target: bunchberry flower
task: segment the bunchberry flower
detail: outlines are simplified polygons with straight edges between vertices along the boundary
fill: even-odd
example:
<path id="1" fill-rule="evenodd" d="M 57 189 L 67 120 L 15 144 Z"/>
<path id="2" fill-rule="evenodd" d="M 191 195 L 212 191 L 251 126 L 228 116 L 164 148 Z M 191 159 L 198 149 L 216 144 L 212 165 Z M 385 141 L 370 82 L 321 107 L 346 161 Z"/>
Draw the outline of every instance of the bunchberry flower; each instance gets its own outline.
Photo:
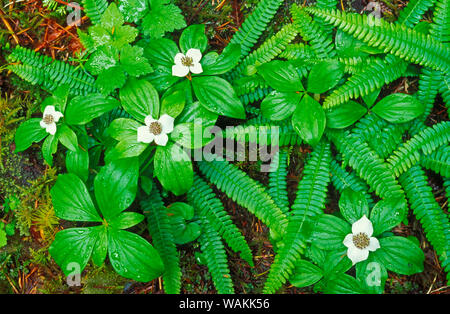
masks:
<path id="1" fill-rule="evenodd" d="M 373 227 L 371 221 L 364 215 L 362 218 L 352 224 L 352 233 L 347 235 L 342 243 L 348 248 L 347 255 L 354 265 L 359 262 L 363 261 L 367 259 L 370 251 L 375 251 L 380 248 L 379 240 L 372 236 L 373 232 Z"/>
<path id="2" fill-rule="evenodd" d="M 175 64 L 172 68 L 172 76 L 183 77 L 187 75 L 191 72 L 195 74 L 199 74 L 203 72 L 202 66 L 200 63 L 202 56 L 201 50 L 197 49 L 190 49 L 186 52 L 186 56 L 182 53 L 177 53 L 174 58 L 174 62 Z"/>
<path id="3" fill-rule="evenodd" d="M 41 127 L 46 129 L 46 130 L 49 134 L 54 135 L 56 132 L 57 128 L 56 124 L 63 115 L 61 112 L 56 111 L 54 106 L 46 106 L 44 110 L 43 117 L 41 121 L 40 120 L 40 125 Z"/>
<path id="4" fill-rule="evenodd" d="M 157 145 L 164 146 L 167 144 L 168 138 L 168 134 L 172 132 L 174 128 L 174 118 L 173 118 L 167 114 L 163 114 L 157 121 L 152 116 L 148 115 L 145 119 L 145 126 L 142 126 L 137 129 L 137 142 L 150 143 L 154 140 Z"/>

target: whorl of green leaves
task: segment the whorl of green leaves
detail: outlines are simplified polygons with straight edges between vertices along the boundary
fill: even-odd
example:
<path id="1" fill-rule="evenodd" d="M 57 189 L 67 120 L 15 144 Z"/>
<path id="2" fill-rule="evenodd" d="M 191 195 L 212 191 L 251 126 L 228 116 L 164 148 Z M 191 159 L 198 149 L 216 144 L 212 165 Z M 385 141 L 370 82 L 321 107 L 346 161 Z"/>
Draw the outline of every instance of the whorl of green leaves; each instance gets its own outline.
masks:
<path id="1" fill-rule="evenodd" d="M 330 108 L 346 102 L 351 99 L 355 99 L 361 96 L 365 96 L 402 76 L 408 65 L 400 59 L 388 54 L 384 60 L 380 59 L 376 59 L 361 70 L 353 75 L 342 85 L 333 91 L 325 100 L 323 104 L 324 108 Z"/>
<path id="2" fill-rule="evenodd" d="M 387 160 L 391 167 L 391 171 L 397 176 L 404 172 L 418 162 L 419 162 L 422 154 L 429 155 L 437 148 L 449 142 L 450 140 L 450 121 L 445 121 L 434 125 L 432 127 L 428 127 L 424 129 L 409 140 L 401 145 Z"/>
<path id="3" fill-rule="evenodd" d="M 33 84 L 40 86 L 48 91 L 54 91 L 59 85 L 70 85 L 69 92 L 73 95 L 83 95 L 98 92 L 95 86 L 95 79 L 87 74 L 80 68 L 76 68 L 66 63 L 57 60 L 53 60 L 49 57 L 35 52 L 29 49 L 17 46 L 8 57 L 9 61 L 14 63 L 8 66 L 9 69 L 25 80 Z"/>
<path id="4" fill-rule="evenodd" d="M 271 267 L 264 289 L 264 293 L 275 293 L 288 279 L 294 270 L 296 262 L 300 257 L 304 250 L 306 242 L 311 235 L 312 229 L 317 217 L 321 215 L 325 206 L 327 187 L 330 180 L 329 169 L 331 158 L 330 143 L 320 142 L 315 148 L 305 166 L 303 173 L 303 177 L 299 182 L 296 199 L 292 207 L 292 213 L 286 231 L 282 240 L 282 245 Z"/>
<path id="5" fill-rule="evenodd" d="M 335 56 L 337 54 L 333 48 L 333 44 L 332 40 L 324 31 L 319 24 L 312 19 L 303 9 L 294 4 L 291 9 L 294 24 L 298 29 L 299 34 L 301 35 L 303 39 L 309 43 L 313 50 L 316 56 L 320 58 L 330 58 Z"/>
<path id="6" fill-rule="evenodd" d="M 424 171 L 418 166 L 413 166 L 399 177 L 400 182 L 404 188 L 411 208 L 415 216 L 421 223 L 427 238 L 430 242 L 440 257 L 441 264 L 447 273 L 447 280 L 450 280 L 450 225 L 449 218 L 441 208 L 435 199 L 430 186 L 428 186 L 427 179 Z"/>
<path id="7" fill-rule="evenodd" d="M 234 292 L 233 283 L 231 279 L 229 268 L 227 262 L 227 257 L 224 245 L 221 241 L 220 236 L 216 230 L 210 225 L 206 219 L 201 219 L 202 232 L 198 239 L 202 253 L 203 259 L 210 273 L 215 286 L 219 294 L 233 294 Z"/>
<path id="8" fill-rule="evenodd" d="M 258 182 L 251 178 L 244 172 L 226 161 L 214 160 L 210 162 L 206 161 L 202 161 L 198 163 L 199 169 L 207 178 L 211 182 L 220 190 L 240 205 L 246 208 L 257 217 L 272 230 L 281 235 L 284 231 L 287 225 L 287 218 L 269 195 L 264 187 Z"/>
<path id="9" fill-rule="evenodd" d="M 241 45 L 241 59 L 248 55 L 253 47 L 257 42 L 260 37 L 267 28 L 268 24 L 276 13 L 283 0 L 261 0 L 256 7 L 252 13 L 244 22 L 241 26 L 238 32 L 234 34 L 233 38 L 231 39 L 230 44 L 237 44 Z"/>
<path id="10" fill-rule="evenodd" d="M 375 48 L 379 48 L 385 52 L 390 53 L 407 61 L 429 67 L 445 72 L 450 72 L 450 66 L 449 49 L 432 37 L 408 28 L 404 25 L 389 23 L 382 19 L 378 19 L 371 15 L 367 16 L 335 10 L 329 10 L 310 7 L 303 10 L 323 18 L 330 23 L 347 33 Z"/>
<path id="11" fill-rule="evenodd" d="M 270 167 L 268 189 L 269 194 L 285 215 L 288 215 L 289 209 L 289 204 L 287 186 L 287 174 L 288 158 L 289 156 L 286 150 L 281 150 L 276 153 L 273 158 Z"/>
<path id="12" fill-rule="evenodd" d="M 211 227 L 213 227 L 216 231 L 226 242 L 231 249 L 236 252 L 240 252 L 240 256 L 252 266 L 253 266 L 253 259 L 251 250 L 240 231 L 232 221 L 231 218 L 225 210 L 220 200 L 218 199 L 213 191 L 203 179 L 196 175 L 194 177 L 194 184 L 187 194 L 188 202 L 198 211 L 198 215 L 203 217 Z"/>
<path id="13" fill-rule="evenodd" d="M 167 211 L 158 190 L 154 185 L 151 194 L 140 201 L 140 205 L 144 214 L 147 218 L 149 232 L 152 238 L 152 243 L 160 255 L 165 267 L 163 275 L 163 283 L 165 292 L 169 294 L 179 294 L 181 287 L 181 273 L 179 256 L 174 239 L 172 227 L 168 218 Z"/>

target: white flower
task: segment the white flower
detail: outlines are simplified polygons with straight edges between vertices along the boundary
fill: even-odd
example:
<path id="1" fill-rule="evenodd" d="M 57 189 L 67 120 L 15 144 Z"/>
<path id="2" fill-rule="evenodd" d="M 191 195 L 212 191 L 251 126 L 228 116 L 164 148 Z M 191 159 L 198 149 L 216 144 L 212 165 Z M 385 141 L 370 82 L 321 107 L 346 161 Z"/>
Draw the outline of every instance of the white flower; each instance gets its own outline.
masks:
<path id="1" fill-rule="evenodd" d="M 203 72 L 202 66 L 200 63 L 202 56 L 201 50 L 197 49 L 189 49 L 186 54 L 180 53 L 176 54 L 174 61 L 175 65 L 172 68 L 172 75 L 174 76 L 183 77 L 187 75 L 191 72 L 195 74 L 199 74 Z"/>
<path id="2" fill-rule="evenodd" d="M 157 145 L 164 146 L 167 144 L 168 138 L 168 134 L 172 132 L 174 128 L 174 118 L 173 118 L 167 114 L 163 114 L 158 120 L 153 119 L 150 115 L 145 118 L 145 126 L 142 126 L 137 129 L 137 142 L 150 143 L 154 140 Z"/>
<path id="3" fill-rule="evenodd" d="M 347 255 L 354 265 L 359 262 L 363 261 L 367 259 L 370 251 L 375 251 L 380 248 L 379 240 L 372 236 L 373 232 L 373 227 L 371 221 L 364 215 L 362 218 L 352 224 L 352 233 L 347 235 L 342 243 L 348 248 Z"/>
<path id="4" fill-rule="evenodd" d="M 61 112 L 55 111 L 55 107 L 53 106 L 46 106 L 44 110 L 43 117 L 41 121 L 40 120 L 40 125 L 41 127 L 46 129 L 46 132 L 51 133 L 49 134 L 53 135 L 56 133 L 56 128 L 57 130 L 56 124 L 63 115 Z"/>

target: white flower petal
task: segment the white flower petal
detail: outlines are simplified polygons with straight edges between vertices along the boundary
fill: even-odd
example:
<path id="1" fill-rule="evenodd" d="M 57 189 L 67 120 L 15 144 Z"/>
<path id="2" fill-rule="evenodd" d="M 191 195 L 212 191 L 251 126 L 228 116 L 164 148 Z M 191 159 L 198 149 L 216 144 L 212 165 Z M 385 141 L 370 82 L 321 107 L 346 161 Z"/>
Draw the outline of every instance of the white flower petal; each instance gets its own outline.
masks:
<path id="1" fill-rule="evenodd" d="M 155 135 L 155 139 L 154 139 L 156 144 L 162 146 L 166 146 L 166 145 L 168 141 L 168 135 L 164 133 L 162 133 L 158 135 Z"/>
<path id="2" fill-rule="evenodd" d="M 45 129 L 46 129 L 48 125 L 42 120 L 40 122 L 40 126 Z"/>
<path id="3" fill-rule="evenodd" d="M 347 234 L 343 242 L 344 245 L 349 248 L 352 247 L 354 247 L 353 238 L 353 234 Z"/>
<path id="4" fill-rule="evenodd" d="M 55 111 L 55 107 L 50 105 L 51 106 L 46 106 L 44 110 L 43 114 L 44 118 L 46 115 L 54 115 Z"/>
<path id="5" fill-rule="evenodd" d="M 63 118 L 63 114 L 61 112 L 57 111 L 55 111 L 53 115 L 55 123 L 56 121 L 57 123 L 62 116 Z"/>
<path id="6" fill-rule="evenodd" d="M 193 63 L 197 63 L 201 60 L 202 56 L 202 54 L 200 50 L 199 49 L 191 48 L 186 53 L 186 57 L 188 57 L 192 58 L 193 62 Z"/>
<path id="7" fill-rule="evenodd" d="M 364 215 L 362 218 L 352 224 L 352 233 L 355 235 L 359 233 L 364 233 L 369 237 L 371 237 L 373 233 L 373 227 L 371 221 Z"/>
<path id="8" fill-rule="evenodd" d="M 174 118 L 167 114 L 163 114 L 158 121 L 161 123 L 162 127 L 162 132 L 167 134 L 172 132 L 174 128 Z"/>
<path id="9" fill-rule="evenodd" d="M 189 72 L 189 67 L 179 64 L 178 65 L 174 65 L 172 68 L 172 74 L 173 76 L 182 77 L 186 76 Z"/>
<path id="10" fill-rule="evenodd" d="M 377 238 L 373 237 L 370 238 L 369 246 L 366 248 L 370 251 L 375 251 L 380 248 L 380 244 Z"/>
<path id="11" fill-rule="evenodd" d="M 194 63 L 194 65 L 189 67 L 189 69 L 192 73 L 197 74 L 199 74 L 203 72 L 202 65 L 199 63 Z"/>
<path id="12" fill-rule="evenodd" d="M 182 58 L 183 58 L 186 56 L 182 53 L 177 53 L 174 58 L 174 63 L 177 65 L 182 65 Z"/>
<path id="13" fill-rule="evenodd" d="M 149 116 L 146 116 L 144 121 L 147 126 L 150 126 L 151 123 L 156 121 L 158 120 L 154 119 L 151 115 L 147 115 Z"/>
<path id="14" fill-rule="evenodd" d="M 56 125 L 57 124 L 53 122 L 53 123 L 46 125 L 46 130 L 49 134 L 53 135 L 55 134 L 57 129 Z"/>
<path id="15" fill-rule="evenodd" d="M 348 258 L 352 261 L 353 265 L 357 263 L 365 260 L 368 258 L 369 252 L 367 249 L 362 249 L 362 250 L 355 247 L 351 248 L 348 248 L 347 253 Z"/>
<path id="16" fill-rule="evenodd" d="M 151 143 L 154 139 L 154 134 L 152 134 L 149 130 L 148 126 L 142 126 L 137 129 L 137 141 L 140 142 L 147 143 Z"/>

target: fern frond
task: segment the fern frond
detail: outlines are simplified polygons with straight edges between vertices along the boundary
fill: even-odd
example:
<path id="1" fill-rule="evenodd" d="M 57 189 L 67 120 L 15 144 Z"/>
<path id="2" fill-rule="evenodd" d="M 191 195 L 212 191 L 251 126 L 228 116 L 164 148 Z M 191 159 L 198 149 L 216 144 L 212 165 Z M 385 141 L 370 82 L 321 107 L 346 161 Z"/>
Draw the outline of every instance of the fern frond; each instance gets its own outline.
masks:
<path id="1" fill-rule="evenodd" d="M 227 262 L 227 257 L 224 245 L 221 241 L 220 237 L 216 230 L 204 219 L 202 219 L 201 224 L 202 228 L 202 232 L 198 239 L 201 249 L 203 258 L 208 268 L 217 291 L 220 294 L 233 294 L 234 292 L 233 283 L 231 279 L 229 268 Z"/>
<path id="2" fill-rule="evenodd" d="M 303 177 L 299 183 L 296 198 L 292 207 L 292 216 L 290 217 L 288 226 L 282 241 L 283 245 L 276 256 L 274 262 L 271 267 L 264 289 L 264 293 L 275 293 L 288 279 L 295 267 L 295 263 L 300 257 L 304 250 L 306 241 L 309 237 L 317 217 L 323 214 L 323 209 L 325 205 L 327 186 L 330 180 L 329 169 L 331 158 L 330 143 L 320 142 L 315 148 L 305 166 L 303 173 Z"/>
<path id="3" fill-rule="evenodd" d="M 450 17 L 450 0 L 436 0 L 436 5 L 434 11 L 433 22 L 431 25 L 430 32 L 431 36 L 442 43 L 448 44 L 450 41 L 450 23 L 449 25 Z"/>
<path id="4" fill-rule="evenodd" d="M 215 195 L 213 191 L 202 178 L 196 175 L 194 177 L 194 184 L 187 194 L 188 202 L 198 211 L 197 214 L 206 220 L 226 242 L 231 249 L 236 252 L 240 252 L 241 258 L 248 262 L 250 266 L 253 266 L 253 258 L 252 253 L 243 235 L 233 222 L 228 214 L 225 210 L 221 202 Z"/>
<path id="5" fill-rule="evenodd" d="M 317 57 L 314 52 L 311 46 L 307 45 L 303 43 L 297 43 L 295 44 L 291 44 L 286 46 L 286 48 L 279 56 L 280 58 L 284 58 L 288 60 L 308 59 L 315 58 Z"/>
<path id="6" fill-rule="evenodd" d="M 140 201 L 140 205 L 147 219 L 149 232 L 152 238 L 152 242 L 155 248 L 159 253 L 164 265 L 163 282 L 165 292 L 169 294 L 179 294 L 181 289 L 181 273 L 179 256 L 174 239 L 172 227 L 168 218 L 167 212 L 158 190 L 156 186 L 154 186 L 149 196 Z"/>
<path id="7" fill-rule="evenodd" d="M 427 178 L 424 171 L 418 166 L 414 166 L 400 176 L 399 181 L 404 188 L 411 208 L 415 216 L 421 223 L 427 238 L 440 257 L 441 264 L 447 273 L 447 280 L 450 280 L 450 225 L 449 218 L 441 208 L 435 199 L 431 188 L 427 183 Z"/>
<path id="8" fill-rule="evenodd" d="M 433 125 L 433 127 L 427 127 L 413 137 L 408 141 L 404 143 L 395 151 L 392 154 L 387 160 L 391 167 L 392 173 L 396 176 L 398 176 L 421 160 L 421 154 L 429 155 L 437 148 L 449 142 L 450 140 L 450 121 L 446 121 Z"/>
<path id="9" fill-rule="evenodd" d="M 423 155 L 421 157 L 421 164 L 424 168 L 429 169 L 439 174 L 443 177 L 450 177 L 450 146 L 446 145 L 448 146 L 443 146 L 439 148 L 427 156 Z"/>
<path id="10" fill-rule="evenodd" d="M 275 203 L 266 191 L 264 187 L 258 182 L 249 177 L 246 173 L 226 161 L 213 160 L 212 162 L 204 161 L 198 162 L 199 169 L 217 188 L 223 192 L 240 205 L 246 208 L 257 217 L 272 230 L 278 234 L 282 235 L 287 225 L 287 219 L 279 207 Z"/>
<path id="11" fill-rule="evenodd" d="M 333 44 L 332 40 L 325 32 L 318 23 L 313 20 L 303 9 L 294 4 L 291 9 L 293 20 L 294 25 L 298 28 L 298 31 L 302 38 L 309 43 L 313 50 L 315 54 L 318 58 L 333 58 L 336 54 Z"/>
<path id="12" fill-rule="evenodd" d="M 287 187 L 287 178 L 288 170 L 287 172 L 288 160 L 288 154 L 286 150 L 281 150 L 276 153 L 273 157 L 270 167 L 268 189 L 268 193 L 279 207 L 285 215 L 288 215 L 289 209 L 289 203 Z"/>
<path id="13" fill-rule="evenodd" d="M 371 15 L 367 16 L 335 10 L 329 10 L 310 7 L 304 9 L 313 15 L 321 17 L 349 34 L 373 47 L 378 48 L 387 53 L 390 53 L 409 62 L 415 63 L 445 72 L 450 72 L 450 56 L 449 49 L 432 37 L 413 30 L 403 25 L 389 23 L 382 19 L 378 19 Z"/>
<path id="14" fill-rule="evenodd" d="M 82 6 L 84 7 L 84 11 L 86 15 L 90 18 L 93 24 L 96 24 L 100 23 L 101 16 L 102 16 L 108 6 L 108 1 L 106 0 L 82 0 Z"/>
<path id="15" fill-rule="evenodd" d="M 367 200 L 370 208 L 372 207 L 374 203 L 372 198 L 369 192 L 369 188 L 366 183 L 359 178 L 354 172 L 355 171 L 348 172 L 344 169 L 334 160 L 332 160 L 330 168 L 331 174 L 331 180 L 335 188 L 341 193 L 342 193 L 344 189 L 349 188 L 357 192 L 362 192 Z"/>
<path id="16" fill-rule="evenodd" d="M 287 24 L 279 31 L 273 36 L 264 42 L 260 47 L 245 58 L 239 65 L 236 69 L 231 76 L 236 77 L 240 75 L 248 66 L 255 65 L 259 65 L 270 61 L 280 54 L 286 47 L 295 37 L 297 35 L 297 31 L 294 25 L 290 24 Z"/>
<path id="17" fill-rule="evenodd" d="M 366 142 L 360 139 L 357 135 L 351 134 L 347 131 L 334 131 L 328 130 L 326 134 L 332 141 L 342 155 L 345 163 L 351 166 L 361 178 L 365 180 L 376 194 L 382 198 L 393 198 L 404 199 L 404 193 L 392 173 L 388 166 L 369 146 Z"/>
<path id="18" fill-rule="evenodd" d="M 59 85 L 70 85 L 69 92 L 73 95 L 83 95 L 98 92 L 95 86 L 95 79 L 87 74 L 80 68 L 76 68 L 62 61 L 54 60 L 47 56 L 39 54 L 29 49 L 17 46 L 8 57 L 9 61 L 14 62 L 21 62 L 21 64 L 12 64 L 7 67 L 9 69 L 25 80 L 33 84 L 37 84 L 49 91 L 54 91 Z"/>
<path id="19" fill-rule="evenodd" d="M 440 92 L 443 99 L 448 110 L 449 107 L 450 109 L 450 75 L 447 75 L 442 77 L 442 82 L 441 80 L 440 87 L 439 92 Z"/>
<path id="20" fill-rule="evenodd" d="M 335 9 L 338 3 L 338 0 L 316 0 L 316 5 L 318 8 L 329 9 Z M 326 23 L 323 19 L 319 17 L 314 17 L 314 21 L 319 24 L 321 28 L 322 28 L 329 38 L 331 38 L 332 34 L 333 26 L 328 23 Z"/>
<path id="21" fill-rule="evenodd" d="M 420 20 L 425 12 L 434 4 L 435 0 L 410 0 L 407 5 L 400 13 L 398 18 L 397 23 L 402 24 L 410 28 L 414 27 Z"/>
<path id="22" fill-rule="evenodd" d="M 253 47 L 257 42 L 259 38 L 267 28 L 268 24 L 276 13 L 283 0 L 261 0 L 258 4 L 255 9 L 252 13 L 244 22 L 241 26 L 238 32 L 234 34 L 233 38 L 231 39 L 230 44 L 237 44 L 241 45 L 241 59 L 248 55 Z"/>
<path id="23" fill-rule="evenodd" d="M 427 68 L 423 68 L 419 77 L 419 84 L 417 94 L 417 98 L 425 105 L 425 109 L 424 113 L 420 119 L 421 121 L 425 121 L 425 120 L 431 112 L 433 107 L 436 96 L 439 90 L 439 85 L 442 80 L 440 71 L 434 71 Z"/>
<path id="24" fill-rule="evenodd" d="M 351 99 L 357 98 L 361 96 L 365 96 L 402 76 L 406 70 L 407 64 L 400 59 L 388 54 L 384 60 L 376 59 L 365 67 L 361 71 L 354 74 L 342 85 L 333 91 L 324 101 L 323 106 L 327 109 L 346 102 Z"/>

